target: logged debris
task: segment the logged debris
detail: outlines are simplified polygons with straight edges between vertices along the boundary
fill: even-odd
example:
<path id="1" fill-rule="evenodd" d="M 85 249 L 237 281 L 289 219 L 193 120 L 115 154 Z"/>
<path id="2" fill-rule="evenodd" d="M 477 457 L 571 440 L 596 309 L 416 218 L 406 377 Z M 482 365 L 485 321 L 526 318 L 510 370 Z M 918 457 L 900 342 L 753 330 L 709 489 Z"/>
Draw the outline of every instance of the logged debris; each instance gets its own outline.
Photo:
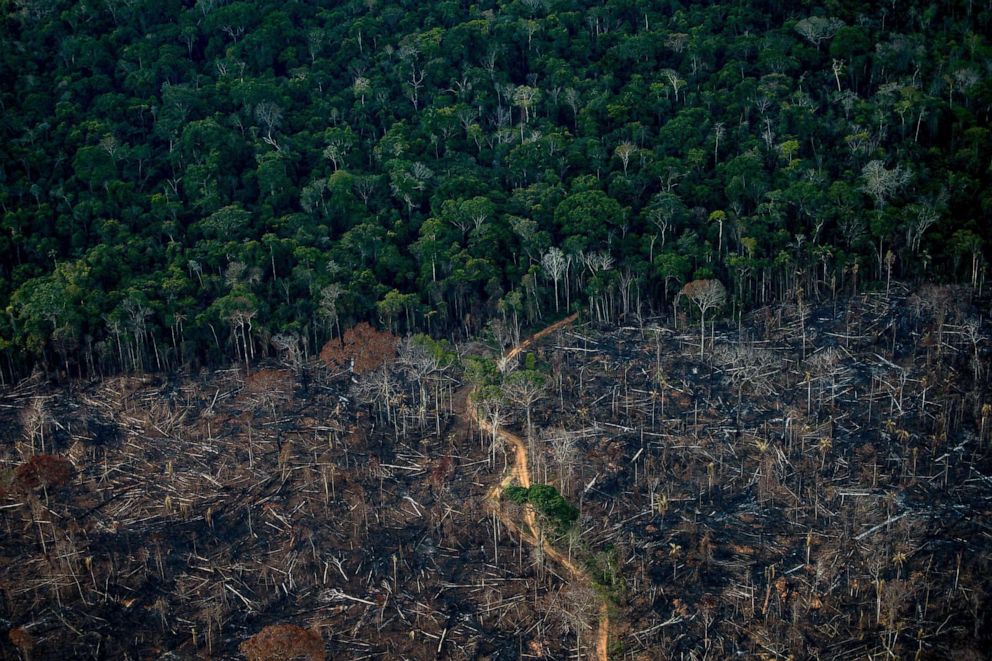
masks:
<path id="1" fill-rule="evenodd" d="M 119 377 L 59 390 L 34 381 L 4 392 L 0 417 L 8 430 L 0 453 L 0 655 L 182 656 L 435 659 L 600 657 L 742 656 L 963 658 L 988 648 L 989 534 L 992 511 L 992 402 L 989 398 L 990 328 L 966 298 L 931 288 L 912 293 L 897 284 L 887 294 L 868 293 L 843 301 L 756 311 L 736 324 L 709 323 L 705 333 L 685 320 L 645 319 L 622 329 L 568 320 L 499 359 L 458 359 L 459 349 L 418 336 L 398 342 L 396 355 L 367 371 L 303 363 L 172 378 Z M 499 493 L 500 517 L 489 506 Z"/>

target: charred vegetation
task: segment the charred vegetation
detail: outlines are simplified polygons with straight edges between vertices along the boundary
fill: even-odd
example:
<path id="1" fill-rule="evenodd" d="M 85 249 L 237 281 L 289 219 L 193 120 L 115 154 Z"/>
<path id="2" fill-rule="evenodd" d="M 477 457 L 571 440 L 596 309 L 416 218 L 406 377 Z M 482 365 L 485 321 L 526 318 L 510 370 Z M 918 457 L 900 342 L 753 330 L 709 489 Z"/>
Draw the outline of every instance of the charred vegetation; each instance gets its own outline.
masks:
<path id="1" fill-rule="evenodd" d="M 596 658 L 597 603 L 610 604 L 609 655 L 636 659 L 705 655 L 960 658 L 987 648 L 992 409 L 989 393 L 989 325 L 967 293 L 938 286 L 911 291 L 894 282 L 889 290 L 822 305 L 795 304 L 756 310 L 731 325 L 717 315 L 706 325 L 649 318 L 624 328 L 577 321 L 504 358 L 467 361 L 466 349 L 422 337 L 378 339 L 376 354 L 353 360 L 346 341 L 324 349 L 334 360 L 276 364 L 245 374 L 242 368 L 172 378 L 120 377 L 58 389 L 30 380 L 2 393 L 1 422 L 10 431 L 0 456 L 0 578 L 3 658 L 49 658 L 58 655 L 290 658 Z M 510 432 L 525 446 L 529 485 L 508 485 L 494 513 L 489 497 L 513 462 L 494 429 Z"/>

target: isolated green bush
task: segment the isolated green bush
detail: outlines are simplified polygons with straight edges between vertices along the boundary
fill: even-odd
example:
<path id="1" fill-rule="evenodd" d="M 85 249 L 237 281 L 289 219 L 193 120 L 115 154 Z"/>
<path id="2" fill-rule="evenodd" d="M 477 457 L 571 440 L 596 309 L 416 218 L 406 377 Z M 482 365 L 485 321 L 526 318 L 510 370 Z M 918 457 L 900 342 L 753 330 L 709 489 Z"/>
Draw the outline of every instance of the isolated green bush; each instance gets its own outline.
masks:
<path id="1" fill-rule="evenodd" d="M 504 491 L 504 496 L 512 502 L 519 504 L 530 503 L 540 514 L 551 522 L 560 533 L 566 532 L 578 518 L 578 510 L 567 501 L 557 490 L 554 486 L 545 484 L 535 484 L 528 488 L 517 486 L 507 487 Z"/>

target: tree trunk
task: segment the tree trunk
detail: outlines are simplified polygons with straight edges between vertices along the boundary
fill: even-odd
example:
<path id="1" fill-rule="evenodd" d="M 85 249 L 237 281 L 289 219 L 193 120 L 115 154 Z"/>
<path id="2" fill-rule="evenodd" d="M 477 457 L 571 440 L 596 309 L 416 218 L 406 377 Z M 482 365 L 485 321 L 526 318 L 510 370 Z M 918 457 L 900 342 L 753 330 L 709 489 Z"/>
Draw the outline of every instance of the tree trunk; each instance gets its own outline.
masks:
<path id="1" fill-rule="evenodd" d="M 701 334 L 700 355 L 701 360 L 704 354 L 705 340 L 705 312 L 701 309 Z"/>

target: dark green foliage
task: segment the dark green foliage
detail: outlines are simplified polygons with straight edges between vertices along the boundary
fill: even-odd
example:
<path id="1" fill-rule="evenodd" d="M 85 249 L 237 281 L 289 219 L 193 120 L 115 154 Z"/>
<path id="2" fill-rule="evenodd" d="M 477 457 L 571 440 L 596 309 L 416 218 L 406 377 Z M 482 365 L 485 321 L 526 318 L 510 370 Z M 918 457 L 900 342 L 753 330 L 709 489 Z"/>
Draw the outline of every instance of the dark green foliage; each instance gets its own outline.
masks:
<path id="1" fill-rule="evenodd" d="M 519 3 L 281 2 L 6 3 L 0 27 L 0 310 L 0 372 L 6 382 L 38 365 L 75 374 L 189 367 L 272 355 L 271 336 L 293 333 L 309 354 L 359 320 L 451 339 L 477 333 L 496 317 L 515 328 L 538 322 L 549 310 L 585 306 L 596 319 L 670 309 L 670 297 L 692 277 L 718 277 L 739 305 L 833 294 L 872 280 L 926 278 L 978 283 L 984 276 L 990 242 L 990 56 L 988 2 L 903 3 L 896 12 L 880 3 L 643 3 L 558 0 L 536 7 Z M 540 262 L 552 245 L 572 260 L 557 283 Z"/>
<path id="2" fill-rule="evenodd" d="M 472 356 L 467 356 L 464 362 L 465 366 L 465 377 L 472 384 L 477 387 L 493 387 L 499 384 L 501 376 L 495 362 L 491 359 Z"/>
<path id="3" fill-rule="evenodd" d="M 578 518 L 578 510 L 563 498 L 554 486 L 543 484 L 535 484 L 530 487 L 528 494 L 528 500 L 539 512 L 550 520 L 562 532 L 568 529 Z"/>
<path id="4" fill-rule="evenodd" d="M 523 504 L 527 502 L 529 490 L 523 487 L 514 485 L 507 487 L 504 491 L 504 495 L 507 499 L 516 504 Z"/>
<path id="5" fill-rule="evenodd" d="M 529 503 L 535 508 L 537 512 L 547 519 L 560 534 L 565 534 L 578 518 L 578 510 L 564 499 L 554 486 L 545 484 L 535 484 L 526 489 L 517 485 L 508 487 L 503 492 L 505 497 L 512 502 L 519 504 Z"/>
<path id="6" fill-rule="evenodd" d="M 610 546 L 606 550 L 595 553 L 587 559 L 586 565 L 596 585 L 603 589 L 615 601 L 621 601 L 626 595 L 626 584 L 623 577 L 622 564 L 616 547 Z"/>
<path id="7" fill-rule="evenodd" d="M 525 356 L 524 365 L 525 370 L 529 372 L 534 372 L 537 368 L 537 360 L 536 355 L 532 352 L 527 352 Z"/>

